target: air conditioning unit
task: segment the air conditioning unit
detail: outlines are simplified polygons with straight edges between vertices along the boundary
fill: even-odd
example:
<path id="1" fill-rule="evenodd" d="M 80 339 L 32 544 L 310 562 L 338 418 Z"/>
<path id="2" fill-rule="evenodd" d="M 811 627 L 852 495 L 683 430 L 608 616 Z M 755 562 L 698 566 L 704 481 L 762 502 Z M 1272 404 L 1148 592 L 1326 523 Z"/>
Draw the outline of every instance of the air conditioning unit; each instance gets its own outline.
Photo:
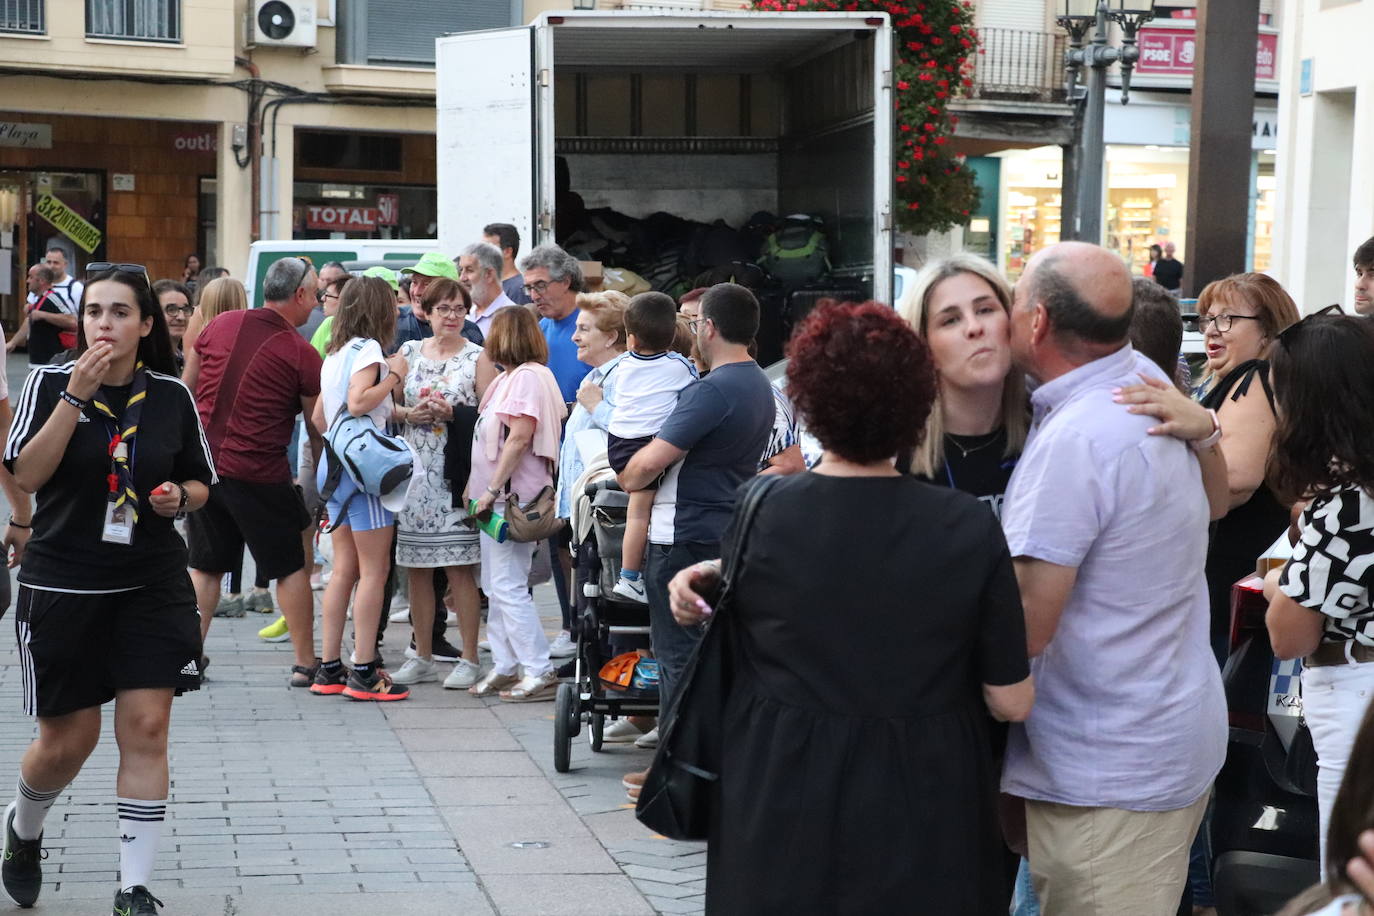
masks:
<path id="1" fill-rule="evenodd" d="M 314 48 L 316 44 L 316 0 L 253 0 L 251 21 L 249 27 L 251 45 Z"/>

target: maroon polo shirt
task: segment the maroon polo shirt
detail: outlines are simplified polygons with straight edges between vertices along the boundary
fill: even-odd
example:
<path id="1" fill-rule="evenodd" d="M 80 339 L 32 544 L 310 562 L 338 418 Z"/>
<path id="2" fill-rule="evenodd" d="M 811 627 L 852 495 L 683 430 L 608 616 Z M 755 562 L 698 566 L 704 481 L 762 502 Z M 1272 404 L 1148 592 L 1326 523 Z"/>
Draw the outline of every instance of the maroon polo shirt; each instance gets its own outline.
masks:
<path id="1" fill-rule="evenodd" d="M 303 397 L 314 397 L 320 394 L 322 358 L 284 317 L 269 307 L 225 312 L 213 319 L 193 345 L 201 360 L 196 391 L 197 406 L 219 476 L 248 482 L 281 483 L 292 481 L 287 453 Z M 243 369 L 236 391 L 226 392 L 233 402 L 224 406 L 228 416 L 215 416 L 226 372 L 236 351 L 240 351 Z"/>

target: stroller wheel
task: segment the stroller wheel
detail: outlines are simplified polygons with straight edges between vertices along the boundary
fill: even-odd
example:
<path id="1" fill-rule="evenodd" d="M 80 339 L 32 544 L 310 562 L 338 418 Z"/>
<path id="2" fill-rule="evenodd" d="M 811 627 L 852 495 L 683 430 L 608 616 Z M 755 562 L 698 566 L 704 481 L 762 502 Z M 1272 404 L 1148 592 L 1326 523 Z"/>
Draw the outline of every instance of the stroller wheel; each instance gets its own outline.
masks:
<path id="1" fill-rule="evenodd" d="M 569 683 L 560 683 L 556 692 L 554 714 L 554 764 L 556 772 L 565 773 L 570 769 L 571 743 L 578 730 L 578 702 L 575 688 Z"/>
<path id="2" fill-rule="evenodd" d="M 590 722 L 588 730 L 588 739 L 592 752 L 601 752 L 603 745 L 605 716 L 600 714 L 592 714 L 590 717 Z"/>

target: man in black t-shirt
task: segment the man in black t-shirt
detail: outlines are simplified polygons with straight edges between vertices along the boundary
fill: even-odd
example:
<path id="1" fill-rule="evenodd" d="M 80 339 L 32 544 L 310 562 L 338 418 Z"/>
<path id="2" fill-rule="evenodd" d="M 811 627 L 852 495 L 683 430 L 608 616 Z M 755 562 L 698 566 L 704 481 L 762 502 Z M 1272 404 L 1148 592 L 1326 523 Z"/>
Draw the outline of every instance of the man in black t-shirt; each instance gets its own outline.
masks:
<path id="1" fill-rule="evenodd" d="M 1175 259 L 1176 245 L 1170 241 L 1163 246 L 1163 256 L 1155 265 L 1153 273 L 1153 279 L 1171 293 L 1176 296 L 1180 296 L 1184 271 L 1184 263 Z"/>

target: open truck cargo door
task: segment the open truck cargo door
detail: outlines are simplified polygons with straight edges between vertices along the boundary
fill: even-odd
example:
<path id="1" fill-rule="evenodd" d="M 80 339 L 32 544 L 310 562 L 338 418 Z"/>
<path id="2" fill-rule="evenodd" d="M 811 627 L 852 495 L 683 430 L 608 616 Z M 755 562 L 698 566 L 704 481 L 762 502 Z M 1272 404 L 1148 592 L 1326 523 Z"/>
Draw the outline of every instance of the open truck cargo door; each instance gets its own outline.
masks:
<path id="1" fill-rule="evenodd" d="M 453 258 L 468 244 L 481 241 L 483 226 L 497 221 L 515 225 L 527 249 L 538 236 L 536 205 L 538 115 L 536 97 L 535 29 L 529 26 L 452 34 L 436 40 L 437 170 L 450 179 L 438 181 L 438 234 L 441 252 Z M 472 176 L 477 180 L 453 180 L 451 176 Z"/>

